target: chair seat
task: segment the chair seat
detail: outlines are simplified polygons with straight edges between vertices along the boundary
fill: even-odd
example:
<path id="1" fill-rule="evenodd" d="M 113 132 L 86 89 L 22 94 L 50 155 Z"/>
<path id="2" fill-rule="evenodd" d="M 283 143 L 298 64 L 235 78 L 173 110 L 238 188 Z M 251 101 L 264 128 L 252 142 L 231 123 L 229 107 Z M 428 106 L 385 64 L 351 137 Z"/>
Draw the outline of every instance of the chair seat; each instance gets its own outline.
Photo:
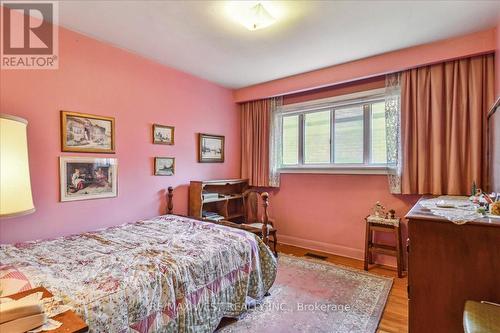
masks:
<path id="1" fill-rule="evenodd" d="M 500 331 L 500 306 L 492 304 L 473 301 L 466 301 L 463 317 L 464 332 L 469 333 L 491 333 Z"/>
<path id="2" fill-rule="evenodd" d="M 366 218 L 366 222 L 371 223 L 389 225 L 398 227 L 400 223 L 400 219 L 399 218 L 395 218 L 393 219 L 380 217 L 378 216 L 371 215 Z"/>
<path id="3" fill-rule="evenodd" d="M 252 223 L 248 224 L 245 225 L 253 227 L 257 228 L 262 229 L 263 225 L 263 223 Z M 269 231 L 271 231 L 275 229 L 271 226 L 273 225 L 268 224 L 267 226 Z"/>

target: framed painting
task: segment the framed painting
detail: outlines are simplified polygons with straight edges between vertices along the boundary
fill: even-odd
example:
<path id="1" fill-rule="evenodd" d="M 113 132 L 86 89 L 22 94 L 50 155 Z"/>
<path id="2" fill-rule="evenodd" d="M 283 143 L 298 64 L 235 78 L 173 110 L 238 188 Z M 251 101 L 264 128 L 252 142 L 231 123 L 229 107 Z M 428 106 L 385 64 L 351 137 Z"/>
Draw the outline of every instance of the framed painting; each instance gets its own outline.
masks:
<path id="1" fill-rule="evenodd" d="M 207 134 L 199 133 L 199 163 L 220 163 L 224 162 L 224 150 L 225 138 L 224 136 Z"/>
<path id="2" fill-rule="evenodd" d="M 117 196 L 117 168 L 118 164 L 116 158 L 69 157 L 60 156 L 60 198 L 62 202 L 71 201 L 94 199 L 108 198 Z"/>
<path id="3" fill-rule="evenodd" d="M 153 124 L 153 142 L 154 144 L 158 144 L 173 145 L 174 143 L 174 129 L 176 129 L 172 126 L 168 126 L 156 124 Z"/>
<path id="4" fill-rule="evenodd" d="M 107 117 L 66 111 L 61 111 L 61 149 L 65 152 L 80 152 L 103 153 L 115 153 L 115 119 L 111 117 Z"/>
<path id="5" fill-rule="evenodd" d="M 171 157 L 155 157 L 154 162 L 154 174 L 157 176 L 170 176 L 174 175 L 175 171 L 175 158 Z"/>

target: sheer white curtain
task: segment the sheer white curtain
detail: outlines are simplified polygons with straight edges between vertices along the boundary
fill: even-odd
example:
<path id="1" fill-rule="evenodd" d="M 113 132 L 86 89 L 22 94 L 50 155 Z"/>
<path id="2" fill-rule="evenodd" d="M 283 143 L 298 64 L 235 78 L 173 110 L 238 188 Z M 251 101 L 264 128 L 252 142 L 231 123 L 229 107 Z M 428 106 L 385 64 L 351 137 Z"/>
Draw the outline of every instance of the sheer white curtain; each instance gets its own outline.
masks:
<path id="1" fill-rule="evenodd" d="M 279 168 L 281 164 L 282 150 L 282 137 L 281 135 L 282 131 L 281 110 L 283 99 L 282 97 L 271 98 L 271 106 L 270 110 L 271 114 L 271 118 L 269 132 L 270 136 L 269 141 L 269 185 L 273 187 L 280 187 L 280 175 Z"/>
<path id="2" fill-rule="evenodd" d="M 394 194 L 401 194 L 402 149 L 401 148 L 401 98 L 400 73 L 386 75 L 385 102 L 386 128 L 387 162 L 388 170 L 388 179 L 390 192 Z"/>

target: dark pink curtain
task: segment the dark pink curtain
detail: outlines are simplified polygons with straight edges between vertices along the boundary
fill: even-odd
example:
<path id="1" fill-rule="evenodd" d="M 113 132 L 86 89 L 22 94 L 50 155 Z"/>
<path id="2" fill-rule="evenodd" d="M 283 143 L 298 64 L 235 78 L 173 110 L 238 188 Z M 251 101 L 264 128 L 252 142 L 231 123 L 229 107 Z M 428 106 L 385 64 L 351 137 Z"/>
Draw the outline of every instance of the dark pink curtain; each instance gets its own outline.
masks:
<path id="1" fill-rule="evenodd" d="M 241 150 L 242 154 L 241 173 L 242 178 L 249 178 L 249 185 L 254 186 L 269 187 L 269 147 L 271 112 L 271 100 L 259 100 L 245 103 L 241 105 Z"/>
<path id="2" fill-rule="evenodd" d="M 402 181 L 402 194 L 447 194 L 460 195 L 469 194 L 473 182 L 483 189 L 488 188 L 488 151 L 487 114 L 494 101 L 494 55 L 491 54 L 441 63 L 409 70 L 402 73 L 401 82 L 401 121 L 403 158 Z"/>

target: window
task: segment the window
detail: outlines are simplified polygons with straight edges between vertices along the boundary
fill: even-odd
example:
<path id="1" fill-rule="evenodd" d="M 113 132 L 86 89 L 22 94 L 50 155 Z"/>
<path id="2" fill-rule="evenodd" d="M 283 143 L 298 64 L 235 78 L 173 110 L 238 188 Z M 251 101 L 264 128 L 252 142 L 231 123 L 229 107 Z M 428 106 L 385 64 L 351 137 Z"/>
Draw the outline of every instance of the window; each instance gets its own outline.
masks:
<path id="1" fill-rule="evenodd" d="M 331 111 L 321 111 L 319 112 L 309 113 L 304 115 L 304 163 L 329 163 L 331 158 L 330 144 L 331 122 Z"/>
<path id="2" fill-rule="evenodd" d="M 348 95 L 319 101 L 283 106 L 278 119 L 282 123 L 276 130 L 282 133 L 276 133 L 281 139 L 281 148 L 280 169 L 284 170 L 339 169 L 373 169 L 385 170 L 386 158 L 385 105 L 383 90 L 377 90 L 364 93 Z"/>
<path id="3" fill-rule="evenodd" d="M 297 165 L 299 160 L 298 161 L 299 143 L 299 117 L 298 115 L 283 117 L 283 165 Z"/>

